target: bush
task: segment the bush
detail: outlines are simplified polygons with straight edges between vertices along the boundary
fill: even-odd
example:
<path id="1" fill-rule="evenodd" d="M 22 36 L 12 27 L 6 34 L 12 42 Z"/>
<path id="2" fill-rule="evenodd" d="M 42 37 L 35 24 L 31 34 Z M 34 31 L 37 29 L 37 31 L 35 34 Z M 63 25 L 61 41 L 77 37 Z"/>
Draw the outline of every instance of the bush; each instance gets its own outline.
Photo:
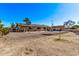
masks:
<path id="1" fill-rule="evenodd" d="M 79 25 L 75 25 L 71 27 L 71 29 L 75 29 L 79 28 Z"/>
<path id="2" fill-rule="evenodd" d="M 1 36 L 4 35 L 8 34 L 9 32 L 9 28 L 8 27 L 4 27 L 4 25 L 0 19 L 0 32 Z"/>
<path id="3" fill-rule="evenodd" d="M 2 30 L 4 35 L 8 34 L 9 32 L 9 28 L 3 28 Z"/>

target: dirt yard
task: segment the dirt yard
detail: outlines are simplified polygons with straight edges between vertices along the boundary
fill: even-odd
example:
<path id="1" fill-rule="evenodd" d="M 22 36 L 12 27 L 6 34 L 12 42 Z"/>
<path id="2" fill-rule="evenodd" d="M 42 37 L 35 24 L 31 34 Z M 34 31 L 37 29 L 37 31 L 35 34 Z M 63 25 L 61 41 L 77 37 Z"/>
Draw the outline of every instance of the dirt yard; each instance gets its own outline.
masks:
<path id="1" fill-rule="evenodd" d="M 75 35 L 77 34 L 71 32 L 67 33 L 65 33 L 61 34 L 61 40 L 55 40 L 60 37 L 58 36 L 60 35 L 41 35 L 48 32 L 24 32 L 16 33 L 18 32 L 12 33 L 13 32 L 10 33 L 7 35 L 1 38 L 0 39 L 0 55 L 3 56 L 75 56 L 79 55 L 79 35 Z"/>

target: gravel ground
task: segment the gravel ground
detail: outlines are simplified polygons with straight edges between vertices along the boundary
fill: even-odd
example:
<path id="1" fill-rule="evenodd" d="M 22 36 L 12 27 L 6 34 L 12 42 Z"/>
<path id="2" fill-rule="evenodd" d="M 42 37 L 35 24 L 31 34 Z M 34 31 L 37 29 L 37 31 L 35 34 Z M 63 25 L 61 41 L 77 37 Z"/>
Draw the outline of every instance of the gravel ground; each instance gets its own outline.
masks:
<path id="1" fill-rule="evenodd" d="M 54 33 L 58 33 L 56 32 L 46 32 L 40 31 L 42 32 L 18 32 L 18 33 L 16 32 L 12 32 L 7 35 L 2 37 L 1 39 L 0 37 L 0 55 L 3 56 L 75 56 L 79 55 L 79 35 L 75 35 L 77 34 L 71 32 L 53 35 Z M 61 40 L 55 40 L 59 38 L 59 35 L 61 35 Z M 41 35 L 44 34 L 48 34 L 46 33 L 50 34 L 52 35 Z"/>

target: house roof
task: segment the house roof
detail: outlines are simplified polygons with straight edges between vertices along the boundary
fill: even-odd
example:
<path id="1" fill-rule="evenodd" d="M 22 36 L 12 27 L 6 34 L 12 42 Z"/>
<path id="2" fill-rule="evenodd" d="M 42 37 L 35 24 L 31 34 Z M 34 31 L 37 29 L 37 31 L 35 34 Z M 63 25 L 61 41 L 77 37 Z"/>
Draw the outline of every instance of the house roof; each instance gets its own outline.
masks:
<path id="1" fill-rule="evenodd" d="M 43 27 L 50 27 L 46 25 L 45 25 L 33 24 L 29 25 L 25 24 L 19 24 L 17 25 L 26 26 L 32 26 Z"/>
<path id="2" fill-rule="evenodd" d="M 60 26 L 51 26 L 54 27 L 65 27 L 62 25 L 58 25 Z"/>

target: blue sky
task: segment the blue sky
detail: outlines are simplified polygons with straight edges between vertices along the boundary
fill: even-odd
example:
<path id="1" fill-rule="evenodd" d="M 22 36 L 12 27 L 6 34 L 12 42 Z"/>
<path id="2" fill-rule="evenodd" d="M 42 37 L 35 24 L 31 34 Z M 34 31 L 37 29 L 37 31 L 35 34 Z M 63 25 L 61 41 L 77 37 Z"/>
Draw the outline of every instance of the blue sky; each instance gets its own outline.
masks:
<path id="1" fill-rule="evenodd" d="M 5 25 L 5 26 L 9 26 L 11 22 L 12 24 L 12 22 L 19 23 L 23 23 L 23 19 L 26 17 L 28 17 L 31 21 L 33 24 L 40 24 L 51 25 L 51 21 L 52 21 L 54 25 L 62 25 L 64 21 L 70 20 L 77 21 L 75 22 L 79 21 L 79 4 L 70 4 L 64 3 L 66 4 L 58 3 L 22 3 L 24 4 L 20 3 L 19 4 L 17 3 L 18 4 L 12 3 L 14 4 L 10 3 L 6 3 L 8 4 L 3 3 L 1 4 L 0 5 L 0 19 L 2 20 Z"/>

